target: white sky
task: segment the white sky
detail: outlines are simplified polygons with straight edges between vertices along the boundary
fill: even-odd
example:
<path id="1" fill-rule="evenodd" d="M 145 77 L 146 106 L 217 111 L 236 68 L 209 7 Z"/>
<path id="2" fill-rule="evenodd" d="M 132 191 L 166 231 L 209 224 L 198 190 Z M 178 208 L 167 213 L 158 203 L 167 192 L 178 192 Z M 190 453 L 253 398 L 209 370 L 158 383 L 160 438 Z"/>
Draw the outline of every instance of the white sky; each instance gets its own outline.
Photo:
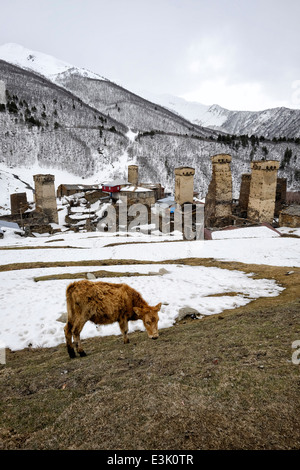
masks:
<path id="1" fill-rule="evenodd" d="M 209 105 L 216 103 L 229 109 L 258 110 L 280 106 L 300 109 L 300 0 L 0 0 L 1 12 L 0 45 L 13 42 L 33 50 L 46 53 L 77 66 L 86 68 L 118 83 L 133 92 L 140 93 L 144 90 L 156 94 L 167 93 Z"/>

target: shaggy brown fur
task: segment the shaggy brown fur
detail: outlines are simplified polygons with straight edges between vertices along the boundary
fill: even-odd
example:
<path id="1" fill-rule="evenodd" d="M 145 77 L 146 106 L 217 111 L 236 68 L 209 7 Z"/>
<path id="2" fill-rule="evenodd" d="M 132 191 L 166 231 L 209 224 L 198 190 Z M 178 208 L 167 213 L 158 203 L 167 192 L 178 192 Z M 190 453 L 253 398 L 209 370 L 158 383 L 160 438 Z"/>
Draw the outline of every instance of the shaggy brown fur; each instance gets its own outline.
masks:
<path id="1" fill-rule="evenodd" d="M 128 343 L 128 321 L 142 319 L 149 337 L 155 340 L 158 336 L 158 312 L 162 304 L 160 303 L 154 307 L 149 306 L 138 292 L 126 284 L 118 284 L 103 282 L 96 282 L 85 280 L 70 283 L 66 291 L 68 317 L 65 328 L 64 328 L 68 352 L 71 358 L 75 357 L 75 353 L 72 341 L 73 336 L 76 349 L 80 356 L 86 355 L 82 347 L 80 339 L 80 333 L 85 323 L 89 320 L 96 324 L 110 324 L 118 321 L 124 339 L 124 343 Z"/>

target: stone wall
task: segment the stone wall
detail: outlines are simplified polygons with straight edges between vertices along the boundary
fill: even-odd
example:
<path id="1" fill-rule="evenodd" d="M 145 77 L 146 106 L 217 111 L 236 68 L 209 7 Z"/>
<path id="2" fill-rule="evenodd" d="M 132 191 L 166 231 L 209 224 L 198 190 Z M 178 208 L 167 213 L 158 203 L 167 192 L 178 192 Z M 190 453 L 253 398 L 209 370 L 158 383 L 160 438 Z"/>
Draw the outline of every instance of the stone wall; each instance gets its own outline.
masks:
<path id="1" fill-rule="evenodd" d="M 278 217 L 280 212 L 286 203 L 287 183 L 287 179 L 285 178 L 277 178 L 276 193 L 275 205 L 275 209 L 274 213 L 275 217 Z"/>
<path id="2" fill-rule="evenodd" d="M 38 175 L 34 175 L 35 189 L 35 196 L 36 210 L 40 210 L 42 212 L 47 216 L 50 223 L 58 223 L 58 217 L 56 199 L 54 183 L 54 176 L 49 174 L 40 174 Z"/>
<path id="3" fill-rule="evenodd" d="M 231 161 L 231 156 L 226 154 L 219 154 L 211 157 L 212 165 L 212 177 L 208 189 L 205 202 L 205 227 L 223 227 L 232 224 L 232 178 L 230 165 Z"/>
<path id="4" fill-rule="evenodd" d="M 26 210 L 27 210 L 29 206 L 28 205 L 26 192 L 21 192 L 23 193 L 14 193 L 10 195 L 11 214 L 16 214 L 20 215 L 20 213 L 22 213 Z"/>
<path id="5" fill-rule="evenodd" d="M 143 204 L 149 206 L 156 203 L 155 192 L 151 190 L 145 189 L 145 191 L 140 190 L 134 191 L 122 191 L 118 193 L 117 194 L 119 199 L 120 199 L 127 203 L 128 206 L 134 204 Z"/>
<path id="6" fill-rule="evenodd" d="M 300 227 L 300 205 L 293 205 L 281 211 L 279 215 L 279 226 L 282 227 L 291 227 L 293 228 Z"/>
<path id="7" fill-rule="evenodd" d="M 129 165 L 128 168 L 128 182 L 135 186 L 138 186 L 138 166 L 136 165 Z"/>
<path id="8" fill-rule="evenodd" d="M 243 174 L 241 178 L 240 192 L 239 199 L 239 208 L 240 216 L 243 217 L 247 217 L 248 204 L 249 200 L 250 186 L 251 178 L 251 174 Z"/>
<path id="9" fill-rule="evenodd" d="M 251 161 L 251 178 L 248 209 L 247 218 L 257 222 L 266 222 L 272 225 L 275 211 L 275 206 L 277 179 L 277 173 L 280 162 L 271 160 L 267 161 Z"/>
<path id="10" fill-rule="evenodd" d="M 194 176 L 195 172 L 194 168 L 186 167 L 180 167 L 175 169 L 175 202 L 180 205 L 187 203 L 193 203 L 194 183 Z"/>

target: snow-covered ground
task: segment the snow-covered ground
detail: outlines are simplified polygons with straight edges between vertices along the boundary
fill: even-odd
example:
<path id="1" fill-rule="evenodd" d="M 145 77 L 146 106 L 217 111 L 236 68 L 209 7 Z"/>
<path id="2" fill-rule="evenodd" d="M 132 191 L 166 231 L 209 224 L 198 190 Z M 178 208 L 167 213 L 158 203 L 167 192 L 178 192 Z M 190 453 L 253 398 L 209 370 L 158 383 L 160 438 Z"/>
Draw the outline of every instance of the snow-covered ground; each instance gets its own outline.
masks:
<path id="1" fill-rule="evenodd" d="M 34 277 L 52 274 L 82 272 L 91 272 L 102 269 L 121 272 L 157 273 L 157 275 L 134 277 L 106 278 L 107 282 L 125 282 L 142 293 L 143 297 L 152 305 L 162 302 L 159 325 L 159 329 L 172 327 L 181 308 L 190 306 L 204 316 L 219 313 L 226 309 L 241 306 L 260 296 L 278 296 L 282 289 L 274 280 L 255 279 L 250 275 L 237 270 L 233 271 L 212 267 L 152 264 L 138 265 L 119 265 L 121 266 L 86 266 L 13 270 L 0 273 L 0 345 L 16 350 L 32 345 L 34 347 L 50 347 L 64 342 L 63 323 L 58 319 L 66 312 L 65 291 L 70 280 L 54 280 L 35 282 Z M 34 238 L 22 238 L 7 230 L 0 245 L 26 249 L 0 250 L 0 264 L 41 261 L 68 261 L 118 259 L 131 259 L 160 262 L 164 260 L 181 259 L 188 257 L 210 258 L 248 263 L 284 266 L 289 270 L 300 265 L 300 240 L 296 238 L 270 237 L 265 233 L 259 238 L 247 238 L 184 242 L 186 241 L 171 241 L 174 237 L 156 237 L 139 234 L 123 237 L 95 232 L 85 233 L 60 233 L 50 236 L 41 236 Z M 82 333 L 83 338 L 107 335 L 120 335 L 119 324 L 98 327 L 87 322 Z M 129 331 L 144 330 L 142 321 L 131 322 Z M 282 233 L 300 233 L 295 229 L 283 228 Z M 106 246 L 113 243 L 123 243 L 120 245 Z M 213 294 L 222 294 L 215 298 Z M 233 292 L 237 294 L 226 295 Z"/>

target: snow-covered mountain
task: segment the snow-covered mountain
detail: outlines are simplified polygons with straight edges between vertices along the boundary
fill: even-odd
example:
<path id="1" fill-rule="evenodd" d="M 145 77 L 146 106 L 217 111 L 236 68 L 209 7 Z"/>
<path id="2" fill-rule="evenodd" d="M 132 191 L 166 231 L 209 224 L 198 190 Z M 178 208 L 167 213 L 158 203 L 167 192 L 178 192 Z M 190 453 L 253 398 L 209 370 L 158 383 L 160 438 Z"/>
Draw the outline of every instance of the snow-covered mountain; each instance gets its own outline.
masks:
<path id="1" fill-rule="evenodd" d="M 150 102 L 159 105 L 198 126 L 237 135 L 254 135 L 263 136 L 270 139 L 277 137 L 300 138 L 300 110 L 280 107 L 259 111 L 237 111 L 225 109 L 217 104 L 206 105 L 196 102 L 191 102 L 179 97 L 166 94 L 156 95 L 145 91 L 138 97 L 141 101 L 141 96 Z M 125 123 L 128 118 L 128 113 L 117 102 L 123 100 L 123 94 L 127 91 L 112 82 L 100 75 L 82 68 L 76 67 L 68 63 L 41 52 L 32 51 L 18 44 L 9 43 L 0 46 L 0 59 L 41 75 L 53 82 L 69 90 L 99 110 Z M 134 105 L 134 93 L 127 92 L 130 103 L 131 110 L 136 112 L 135 119 L 131 119 L 130 126 L 139 128 L 141 124 L 138 107 Z M 91 80 L 97 81 L 92 87 Z M 90 78 L 88 88 L 86 79 Z"/>
<path id="2" fill-rule="evenodd" d="M 73 73 L 80 74 L 86 77 L 91 78 L 105 80 L 105 78 L 85 69 L 76 67 L 68 63 L 46 54 L 42 53 L 43 52 L 32 51 L 20 45 L 13 43 L 8 43 L 0 46 L 0 59 L 20 67 L 27 70 L 32 71 L 45 77 L 50 80 L 55 82 L 57 76 L 61 73 L 67 73 L 71 74 Z"/>
<path id="3" fill-rule="evenodd" d="M 157 95 L 144 90 L 141 93 L 142 96 L 155 103 L 158 103 L 171 111 L 183 116 L 190 121 L 201 126 L 219 129 L 226 120 L 227 117 L 222 114 L 223 108 L 218 107 L 218 105 L 205 105 L 198 102 L 190 102 L 180 97 L 168 94 L 161 94 Z M 219 113 L 217 108 L 221 108 Z"/>
<path id="4" fill-rule="evenodd" d="M 195 189 L 204 197 L 211 177 L 211 156 L 218 153 L 228 153 L 232 155 L 232 170 L 235 196 L 238 195 L 241 174 L 250 171 L 250 159 L 271 158 L 282 162 L 280 174 L 288 178 L 288 188 L 297 189 L 300 183 L 299 160 L 300 146 L 295 142 L 274 142 L 269 140 L 230 138 L 207 127 L 199 126 L 180 114 L 150 100 L 131 92 L 100 76 L 75 67 L 48 56 L 13 45 L 0 47 L 0 84 L 5 87 L 4 102 L 0 107 L 0 193 L 7 195 L 4 203 L 0 201 L 0 205 L 7 207 L 9 192 L 13 190 L 13 182 L 20 189 L 20 180 L 6 175 L 16 175 L 29 187 L 34 185 L 27 172 L 50 172 L 56 174 L 56 184 L 67 182 L 77 183 L 83 180 L 96 183 L 113 178 L 126 178 L 128 162 L 133 162 L 139 165 L 140 182 L 159 182 L 168 190 L 174 190 L 174 170 L 176 166 L 185 165 L 195 167 Z M 288 147 L 290 151 L 288 157 L 284 156 Z M 202 107 L 202 118 L 206 111 Z"/>
<path id="5" fill-rule="evenodd" d="M 189 102 L 182 98 L 166 94 L 160 95 L 156 95 L 144 92 L 142 96 L 148 96 L 152 101 L 160 104 L 184 117 L 194 123 L 198 125 L 231 134 L 238 135 L 252 135 L 263 136 L 270 139 L 283 137 L 294 138 L 300 138 L 300 110 L 281 107 L 269 109 L 261 111 L 236 111 L 226 109 L 216 104 L 210 106 L 201 104 L 197 102 Z"/>

